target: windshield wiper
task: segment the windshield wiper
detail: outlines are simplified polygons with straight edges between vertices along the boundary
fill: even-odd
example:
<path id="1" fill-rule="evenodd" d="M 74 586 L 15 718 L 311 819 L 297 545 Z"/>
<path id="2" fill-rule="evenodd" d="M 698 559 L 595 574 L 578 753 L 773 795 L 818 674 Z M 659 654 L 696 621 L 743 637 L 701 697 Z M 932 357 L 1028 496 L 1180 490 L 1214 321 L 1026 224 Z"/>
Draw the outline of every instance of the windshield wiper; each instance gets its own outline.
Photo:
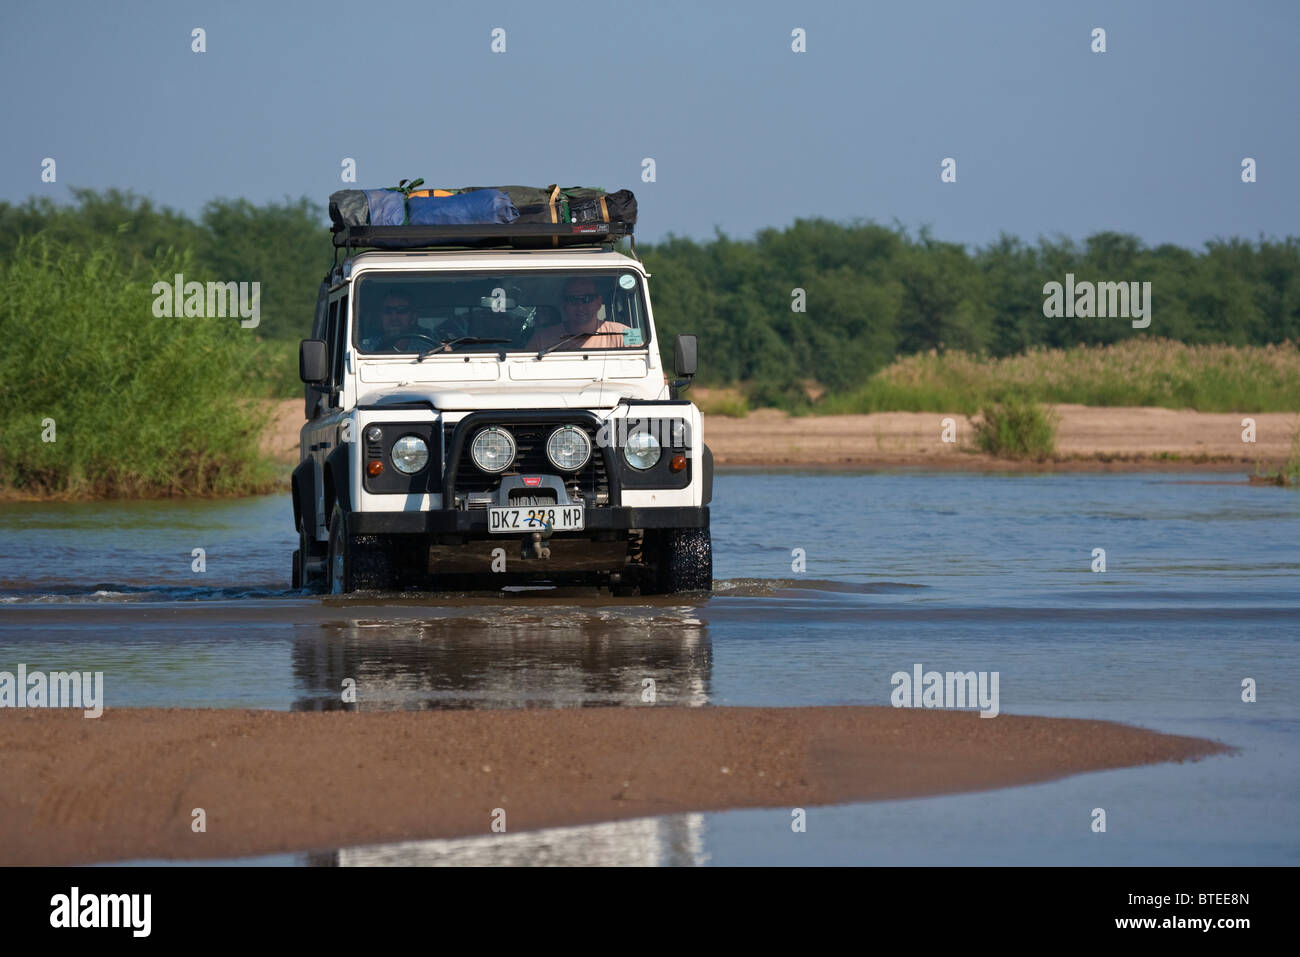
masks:
<path id="1" fill-rule="evenodd" d="M 417 362 L 421 362 L 427 357 L 434 354 L 453 351 L 453 347 L 460 344 L 496 344 L 512 342 L 507 338 L 493 338 L 469 336 L 461 336 L 442 340 L 439 346 L 422 351 L 417 357 Z"/>
<path id="2" fill-rule="evenodd" d="M 536 358 L 540 359 L 550 352 L 556 349 L 561 345 L 573 339 L 580 337 L 588 337 L 591 333 L 580 332 L 565 336 L 551 345 L 541 350 L 537 353 Z"/>

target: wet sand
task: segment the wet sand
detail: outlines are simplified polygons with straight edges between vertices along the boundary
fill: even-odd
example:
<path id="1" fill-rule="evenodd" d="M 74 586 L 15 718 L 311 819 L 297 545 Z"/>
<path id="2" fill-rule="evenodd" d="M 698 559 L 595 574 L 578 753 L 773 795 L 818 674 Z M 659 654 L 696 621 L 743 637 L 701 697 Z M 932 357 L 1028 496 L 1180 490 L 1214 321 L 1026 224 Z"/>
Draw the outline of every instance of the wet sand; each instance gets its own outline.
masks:
<path id="1" fill-rule="evenodd" d="M 144 858 L 219 858 L 394 841 L 490 834 L 494 809 L 504 808 L 509 831 L 696 811 L 749 807 L 800 807 L 991 789 L 1055 779 L 1080 772 L 1198 758 L 1226 750 L 1214 742 L 1094 721 L 871 707 L 763 708 L 642 708 L 396 712 L 294 712 L 182 709 L 112 709 L 96 720 L 57 710 L 0 710 L 0 864 L 68 864 Z M 191 829 L 196 807 L 206 813 L 206 832 Z"/>
<path id="2" fill-rule="evenodd" d="M 1219 471 L 1244 473 L 1285 462 L 1300 418 L 1296 413 L 1251 413 L 1256 423 L 1256 443 L 1241 442 L 1243 414 L 1148 408 L 1100 408 L 1075 405 L 1053 406 L 1060 419 L 1056 457 L 1046 462 L 1018 462 L 973 452 L 974 431 L 969 417 L 954 414 L 955 443 L 941 441 L 943 414 L 902 412 L 794 417 L 778 410 L 760 409 L 743 418 L 706 415 L 703 434 L 719 466 L 873 467 L 912 467 L 980 471 L 1023 470 L 1138 471 Z M 298 462 L 298 434 L 303 423 L 301 399 L 278 402 L 262 444 L 266 453 L 280 463 Z"/>

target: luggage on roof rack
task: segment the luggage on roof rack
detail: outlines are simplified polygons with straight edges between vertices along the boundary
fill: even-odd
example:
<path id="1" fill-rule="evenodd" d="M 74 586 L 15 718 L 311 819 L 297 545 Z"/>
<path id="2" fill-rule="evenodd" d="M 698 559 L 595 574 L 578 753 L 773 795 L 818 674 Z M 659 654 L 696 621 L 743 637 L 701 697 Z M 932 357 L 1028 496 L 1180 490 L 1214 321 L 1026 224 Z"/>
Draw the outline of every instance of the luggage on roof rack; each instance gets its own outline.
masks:
<path id="1" fill-rule="evenodd" d="M 351 226 L 448 225 L 463 224 L 512 223 L 520 217 L 506 193 L 496 190 L 485 190 L 455 194 L 446 191 L 424 190 L 413 192 L 401 189 L 380 189 L 376 190 L 340 190 L 331 195 L 328 206 L 334 230 Z"/>
<path id="2" fill-rule="evenodd" d="M 348 228 L 363 227 L 508 224 L 512 223 L 546 225 L 615 223 L 634 225 L 637 217 L 636 197 L 627 189 L 608 194 L 600 188 L 551 186 L 543 187 L 510 186 L 451 189 L 418 189 L 425 181 L 418 179 L 410 182 L 402 180 L 397 187 L 373 190 L 350 189 L 337 191 L 330 196 L 329 211 L 335 233 Z"/>
<path id="3" fill-rule="evenodd" d="M 610 194 L 599 188 L 577 187 L 562 188 L 556 185 L 540 188 L 521 186 L 469 187 L 461 190 L 461 194 L 486 189 L 494 189 L 506 194 L 519 212 L 518 223 L 557 223 L 622 222 L 635 225 L 637 217 L 637 205 L 634 193 L 625 189 Z"/>
<path id="4" fill-rule="evenodd" d="M 478 248 L 507 246 L 517 248 L 547 248 L 609 244 L 621 238 L 633 236 L 633 224 L 617 222 L 577 223 L 516 223 L 506 224 L 497 223 L 446 225 L 350 226 L 335 229 L 333 237 L 334 246 L 340 248 L 409 249 L 450 246 Z"/>

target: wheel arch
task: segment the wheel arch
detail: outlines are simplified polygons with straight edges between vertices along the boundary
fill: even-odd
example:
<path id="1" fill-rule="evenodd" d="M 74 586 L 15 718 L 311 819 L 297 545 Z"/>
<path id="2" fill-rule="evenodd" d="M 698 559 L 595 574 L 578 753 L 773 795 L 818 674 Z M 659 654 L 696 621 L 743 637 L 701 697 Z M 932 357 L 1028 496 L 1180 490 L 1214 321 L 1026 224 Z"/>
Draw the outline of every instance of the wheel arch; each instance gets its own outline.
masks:
<path id="1" fill-rule="evenodd" d="M 318 523 L 316 513 L 316 476 L 314 462 L 307 460 L 294 469 L 291 476 L 291 489 L 295 526 L 299 530 L 311 530 L 313 537 Z"/>
<path id="2" fill-rule="evenodd" d="M 344 444 L 334 449 L 326 459 L 324 471 L 324 515 L 332 514 L 334 503 L 338 503 L 346 514 L 351 511 L 350 479 L 350 445 Z"/>

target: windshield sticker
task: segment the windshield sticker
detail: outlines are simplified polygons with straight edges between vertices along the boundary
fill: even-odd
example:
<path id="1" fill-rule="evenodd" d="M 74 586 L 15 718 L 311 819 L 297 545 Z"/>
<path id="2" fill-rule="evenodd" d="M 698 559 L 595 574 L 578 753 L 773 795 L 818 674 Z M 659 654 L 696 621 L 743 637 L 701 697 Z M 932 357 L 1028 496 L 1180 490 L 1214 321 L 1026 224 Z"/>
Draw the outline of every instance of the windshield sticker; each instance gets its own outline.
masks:
<path id="1" fill-rule="evenodd" d="M 635 278 L 630 274 L 624 274 L 619 277 L 619 285 L 626 290 L 630 290 L 634 288 L 635 284 Z"/>
<path id="2" fill-rule="evenodd" d="M 628 329 L 623 334 L 623 342 L 625 346 L 640 346 L 643 342 L 642 332 L 638 329 Z"/>

